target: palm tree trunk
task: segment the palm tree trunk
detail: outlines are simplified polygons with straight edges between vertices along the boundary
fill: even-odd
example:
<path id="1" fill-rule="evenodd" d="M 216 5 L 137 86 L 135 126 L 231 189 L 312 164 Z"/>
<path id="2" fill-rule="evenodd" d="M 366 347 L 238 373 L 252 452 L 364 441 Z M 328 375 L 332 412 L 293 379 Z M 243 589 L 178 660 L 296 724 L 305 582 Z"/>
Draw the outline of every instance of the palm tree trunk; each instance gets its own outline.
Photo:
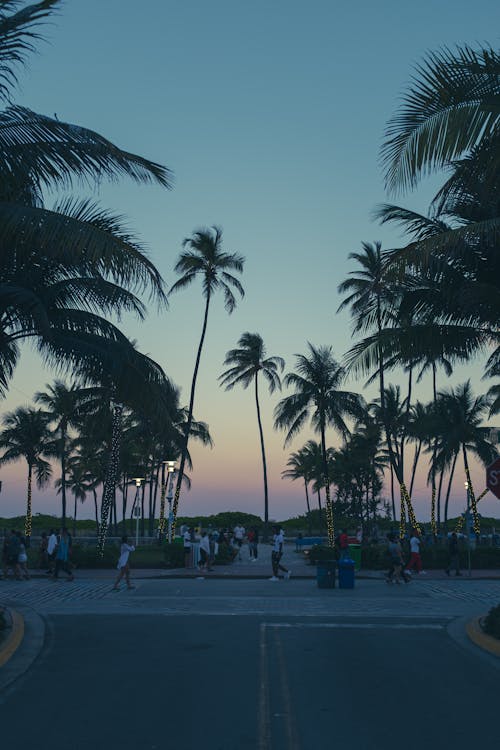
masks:
<path id="1" fill-rule="evenodd" d="M 185 438 L 183 444 L 173 504 L 172 538 L 175 536 L 175 529 L 178 506 L 187 454 L 189 438 L 192 423 L 196 384 L 202 349 L 206 333 L 210 300 L 210 293 L 208 293 L 206 302 L 201 336 L 198 348 L 192 380 L 189 406 L 187 422 L 185 428 Z"/>
<path id="2" fill-rule="evenodd" d="M 477 505 L 474 491 L 473 486 L 471 480 L 466 449 L 464 442 L 462 446 L 464 465 L 465 472 L 468 484 L 468 490 L 472 512 L 473 518 L 473 529 L 475 534 L 478 535 L 480 532 L 480 526 L 479 519 L 477 511 Z"/>
<path id="3" fill-rule="evenodd" d="M 122 404 L 115 404 L 113 409 L 112 430 L 112 441 L 106 474 L 102 501 L 101 506 L 101 520 L 99 530 L 98 548 L 101 555 L 103 554 L 104 545 L 108 527 L 110 512 L 115 495 L 117 471 L 119 461 L 121 438 L 121 420 L 123 408 Z"/>
<path id="4" fill-rule="evenodd" d="M 335 545 L 335 532 L 333 511 L 333 507 L 330 492 L 330 482 L 328 468 L 328 463 L 326 447 L 326 440 L 324 420 L 322 417 L 321 422 L 321 438 L 322 454 L 323 470 L 325 485 L 325 501 L 327 525 L 328 545 L 333 548 Z"/>
<path id="5" fill-rule="evenodd" d="M 97 493 L 95 489 L 92 489 L 94 500 L 95 513 L 96 527 L 96 536 L 99 536 L 99 517 L 98 508 L 97 497 Z"/>
<path id="6" fill-rule="evenodd" d="M 410 496 L 412 496 L 413 488 L 416 472 L 417 467 L 421 451 L 422 442 L 423 441 L 419 440 L 415 449 L 414 457 L 413 461 L 411 477 L 409 492 Z"/>
<path id="7" fill-rule="evenodd" d="M 445 501 L 444 513 L 444 517 L 445 529 L 447 529 L 448 517 L 449 500 L 451 492 L 451 489 L 455 471 L 456 464 L 458 457 L 458 451 L 454 457 L 450 473 L 447 490 Z"/>
<path id="8" fill-rule="evenodd" d="M 393 521 L 396 522 L 396 509 L 395 502 L 394 479 L 394 470 L 392 464 L 390 466 L 390 479 L 391 493 L 392 509 L 393 517 Z"/>
<path id="9" fill-rule="evenodd" d="M 260 442 L 263 472 L 264 496 L 264 528 L 263 535 L 264 541 L 267 541 L 268 534 L 269 512 L 268 486 L 267 469 L 264 438 L 261 416 L 260 406 L 258 394 L 258 374 L 256 373 L 254 378 L 255 384 L 255 398 Z"/>
<path id="10" fill-rule="evenodd" d="M 61 427 L 61 452 L 60 456 L 61 468 L 61 488 L 62 510 L 62 527 L 64 528 L 66 525 L 67 501 L 66 496 L 66 454 L 65 447 L 66 443 L 64 430 Z"/>
<path id="11" fill-rule="evenodd" d="M 73 530 L 73 537 L 77 536 L 76 535 L 76 527 L 77 507 L 77 497 L 75 493 L 74 500 L 74 511 Z"/>

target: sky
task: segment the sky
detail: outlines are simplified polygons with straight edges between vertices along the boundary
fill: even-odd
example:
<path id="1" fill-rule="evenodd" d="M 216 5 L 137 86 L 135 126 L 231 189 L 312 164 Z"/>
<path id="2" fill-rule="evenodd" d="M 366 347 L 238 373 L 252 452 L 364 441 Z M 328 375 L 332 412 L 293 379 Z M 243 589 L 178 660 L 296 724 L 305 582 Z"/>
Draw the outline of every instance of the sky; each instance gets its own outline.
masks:
<path id="1" fill-rule="evenodd" d="M 225 250 L 245 256 L 244 298 L 229 317 L 220 298 L 213 301 L 197 387 L 195 417 L 208 423 L 215 448 L 193 447 L 192 490 L 181 497 L 180 514 L 195 515 L 235 509 L 263 514 L 262 469 L 253 393 L 239 388 L 227 393 L 217 384 L 225 356 L 245 331 L 260 333 L 269 355 L 283 356 L 287 371 L 294 369 L 295 355 L 307 351 L 307 344 L 330 345 L 340 362 L 352 343 L 349 313 L 335 314 L 341 300 L 336 289 L 354 267 L 347 255 L 360 250 L 362 241 L 381 241 L 384 248 L 403 246 L 405 239 L 394 227 L 377 225 L 372 210 L 387 200 L 424 213 L 444 175 L 436 175 L 422 182 L 417 190 L 403 196 L 386 195 L 379 156 L 387 121 L 393 114 L 416 65 L 428 51 L 461 43 L 497 45 L 500 10 L 497 0 L 396 2 L 306 0 L 143 0 L 67 0 L 43 32 L 47 39 L 21 75 L 17 102 L 35 111 L 92 128 L 122 148 L 168 166 L 175 173 L 172 191 L 126 181 L 100 185 L 91 193 L 102 205 L 125 216 L 169 286 L 177 280 L 173 269 L 184 239 L 201 226 L 221 225 Z M 160 313 L 152 306 L 144 323 L 125 317 L 121 328 L 160 364 L 182 391 L 182 402 L 187 403 L 204 306 L 200 287 L 195 285 L 171 297 L 169 309 Z M 270 486 L 270 516 L 279 520 L 305 512 L 303 487 L 280 478 L 290 452 L 299 449 L 313 434 L 307 429 L 283 450 L 283 434 L 273 431 L 272 409 L 284 394 L 261 394 Z M 54 376 L 26 346 L 1 413 L 28 402 Z M 21 463 L 1 470 L 0 516 L 23 512 L 25 471 Z M 481 381 L 482 359 L 457 368 L 449 381 L 442 374 L 439 387 L 451 387 L 471 378 L 476 393 L 485 392 L 489 384 Z M 60 503 L 53 489 L 34 493 L 34 512 L 57 512 Z M 413 497 L 418 518 L 429 519 L 429 495 L 423 472 Z M 463 476 L 458 472 L 452 496 L 452 513 L 464 510 Z M 487 496 L 481 504 L 483 514 L 500 516 L 498 501 Z M 360 381 L 345 384 L 371 400 L 377 392 Z M 420 400 L 430 400 L 430 382 L 424 379 L 416 391 Z M 484 470 L 475 467 L 473 477 L 478 493 L 484 488 Z M 78 513 L 92 516 L 91 497 Z M 339 438 L 332 431 L 328 443 L 339 446 Z M 404 384 L 399 374 L 394 372 L 391 382 Z"/>

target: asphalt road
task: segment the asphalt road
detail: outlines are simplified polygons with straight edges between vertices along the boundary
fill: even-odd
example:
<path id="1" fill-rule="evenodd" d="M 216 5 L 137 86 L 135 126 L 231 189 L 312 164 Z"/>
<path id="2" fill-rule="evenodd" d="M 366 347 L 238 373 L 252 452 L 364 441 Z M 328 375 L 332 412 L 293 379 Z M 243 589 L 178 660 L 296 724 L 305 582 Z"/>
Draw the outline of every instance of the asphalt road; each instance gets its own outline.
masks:
<path id="1" fill-rule="evenodd" d="M 45 647 L 32 668 L 8 689 L 0 702 L 2 748 L 53 750 L 152 750 L 175 747 L 184 750 L 328 750 L 339 747 L 351 750 L 384 750 L 391 745 L 411 750 L 442 748 L 497 747 L 500 743 L 498 703 L 500 670 L 449 636 L 446 618 L 431 618 L 413 623 L 406 618 L 315 618 L 244 616 L 143 614 L 139 612 L 111 614 L 48 614 Z"/>

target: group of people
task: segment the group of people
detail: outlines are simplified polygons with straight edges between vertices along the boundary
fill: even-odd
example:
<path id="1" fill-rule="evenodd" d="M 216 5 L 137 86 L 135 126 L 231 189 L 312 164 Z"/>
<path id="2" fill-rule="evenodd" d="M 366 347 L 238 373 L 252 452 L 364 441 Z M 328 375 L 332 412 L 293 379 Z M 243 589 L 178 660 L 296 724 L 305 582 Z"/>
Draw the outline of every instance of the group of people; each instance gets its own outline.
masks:
<path id="1" fill-rule="evenodd" d="M 422 540 L 417 530 L 413 529 L 412 534 L 409 540 L 410 557 L 406 565 L 400 538 L 397 534 L 391 533 L 388 537 L 388 550 L 391 564 L 386 576 L 387 583 L 392 583 L 399 584 L 403 581 L 406 583 L 410 583 L 412 574 L 421 575 L 425 575 L 422 564 L 421 550 Z M 448 541 L 448 562 L 445 572 L 450 577 L 450 571 L 454 568 L 456 576 L 461 576 L 460 568 L 458 536 L 456 532 L 452 532 Z"/>
<path id="2" fill-rule="evenodd" d="M 51 529 L 48 536 L 46 532 L 42 532 L 38 554 L 39 558 L 38 562 L 39 568 L 43 570 L 55 580 L 57 580 L 61 571 L 65 573 L 69 582 L 74 580 L 70 558 L 72 543 L 72 539 L 67 529 L 63 528 L 63 530 Z M 9 578 L 9 573 L 17 580 L 26 580 L 30 578 L 27 565 L 28 561 L 27 549 L 30 541 L 19 531 L 12 529 L 4 539 L 2 551 L 2 570 L 4 579 Z"/>

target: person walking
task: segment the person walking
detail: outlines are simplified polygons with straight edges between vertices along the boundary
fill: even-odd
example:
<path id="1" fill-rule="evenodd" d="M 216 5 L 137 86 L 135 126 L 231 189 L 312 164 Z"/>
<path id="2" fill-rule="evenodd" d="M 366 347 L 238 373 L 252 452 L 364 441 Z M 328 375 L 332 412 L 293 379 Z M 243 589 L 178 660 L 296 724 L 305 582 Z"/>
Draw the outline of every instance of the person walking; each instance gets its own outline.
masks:
<path id="1" fill-rule="evenodd" d="M 425 573 L 422 569 L 422 563 L 420 551 L 421 540 L 415 528 L 411 535 L 410 542 L 410 560 L 406 568 L 406 572 L 413 571 L 415 568 L 417 574 Z"/>
<path id="2" fill-rule="evenodd" d="M 47 574 L 53 574 L 55 569 L 55 556 L 58 540 L 59 532 L 52 528 L 49 533 L 47 544 L 47 553 L 48 561 Z"/>
<path id="3" fill-rule="evenodd" d="M 18 560 L 19 552 L 19 541 L 15 530 L 11 530 L 10 534 L 4 538 L 2 553 L 2 558 L 3 578 L 8 579 L 9 569 L 17 580 L 21 579 Z"/>
<path id="4" fill-rule="evenodd" d="M 58 541 L 55 553 L 55 569 L 53 575 L 53 581 L 58 580 L 59 573 L 62 569 L 66 573 L 68 581 L 73 581 L 74 577 L 69 566 L 69 557 L 70 547 L 68 534 L 66 528 L 63 528 Z"/>
<path id="5" fill-rule="evenodd" d="M 42 532 L 38 552 L 38 568 L 41 570 L 47 570 L 48 566 L 48 551 L 47 553 L 48 545 L 48 538 L 46 532 Z"/>
<path id="6" fill-rule="evenodd" d="M 250 560 L 254 562 L 258 561 L 258 553 L 259 533 L 258 529 L 255 525 L 248 533 L 248 539 Z"/>
<path id="7" fill-rule="evenodd" d="M 128 590 L 135 588 L 130 581 L 130 570 L 129 559 L 130 553 L 135 551 L 135 546 L 128 544 L 128 536 L 123 536 L 120 550 L 120 554 L 117 565 L 117 568 L 119 572 L 112 591 L 118 591 L 120 582 L 124 576 Z"/>
<path id="8" fill-rule="evenodd" d="M 449 558 L 447 567 L 444 572 L 450 577 L 450 569 L 454 567 L 456 576 L 461 576 L 460 567 L 459 550 L 458 537 L 456 532 L 452 532 L 449 539 L 448 544 L 448 550 Z"/>
<path id="9" fill-rule="evenodd" d="M 233 535 L 235 546 L 237 547 L 238 559 L 240 560 L 242 559 L 241 554 L 241 550 L 245 534 L 245 528 L 241 524 L 237 524 L 233 530 Z"/>
<path id="10" fill-rule="evenodd" d="M 27 555 L 26 546 L 26 541 L 20 532 L 16 532 L 19 540 L 18 566 L 19 572 L 19 577 L 28 580 L 30 577 L 27 566 L 28 559 Z"/>
<path id="11" fill-rule="evenodd" d="M 348 536 L 346 530 L 342 529 L 338 539 L 340 554 L 340 559 L 348 559 L 350 555 L 349 549 L 349 545 Z"/>
<path id="12" fill-rule="evenodd" d="M 184 552 L 184 556 L 185 566 L 187 568 L 191 567 L 191 559 L 192 543 L 191 539 L 192 533 L 192 528 L 186 528 L 183 535 Z"/>
<path id="13" fill-rule="evenodd" d="M 210 540 L 206 531 L 203 531 L 201 535 L 200 542 L 200 558 L 199 569 L 205 572 L 211 570 L 210 565 Z"/>
<path id="14" fill-rule="evenodd" d="M 292 573 L 286 568 L 280 564 L 281 559 L 283 555 L 284 537 L 283 533 L 279 526 L 274 526 L 273 528 L 274 536 L 273 534 L 272 567 L 273 575 L 269 580 L 274 581 L 278 581 L 280 577 L 279 572 L 280 570 L 284 572 L 284 578 L 289 579 Z"/>
<path id="15" fill-rule="evenodd" d="M 391 562 L 391 566 L 386 577 L 386 582 L 400 584 L 401 582 L 401 576 L 407 584 L 409 582 L 410 576 L 406 574 L 403 569 L 404 561 L 400 541 L 396 535 L 391 534 L 388 538 L 389 540 L 388 550 Z"/>

